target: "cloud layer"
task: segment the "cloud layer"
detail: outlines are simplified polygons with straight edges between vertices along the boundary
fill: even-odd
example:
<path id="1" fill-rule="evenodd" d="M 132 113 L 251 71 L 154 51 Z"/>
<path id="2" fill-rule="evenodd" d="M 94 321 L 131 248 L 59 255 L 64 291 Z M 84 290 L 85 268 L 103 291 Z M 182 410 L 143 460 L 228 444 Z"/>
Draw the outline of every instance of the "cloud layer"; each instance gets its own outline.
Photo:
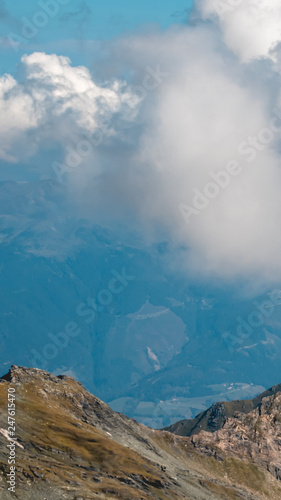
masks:
<path id="1" fill-rule="evenodd" d="M 271 51 L 276 48 L 281 39 L 281 27 L 280 23 L 281 13 L 281 5 L 279 0 L 201 0 L 197 0 L 196 4 L 204 19 L 213 19 L 218 22 L 222 30 L 224 40 L 227 45 L 242 61 L 246 62 L 261 57 L 268 57 Z"/>
<path id="2" fill-rule="evenodd" d="M 1 137 L 0 142 L 0 158 L 13 162 L 32 156 L 46 140 L 63 144 L 76 136 L 79 130 L 85 130 L 93 132 L 100 125 L 121 109 L 122 105 L 132 98 L 124 82 L 115 80 L 109 85 L 99 86 L 94 82 L 88 69 L 82 66 L 78 67 L 71 66 L 71 61 L 66 57 L 41 53 L 22 56 L 21 63 L 22 81 L 17 81 L 10 75 L 3 75 L 0 79 L 0 111 L 1 115 L 0 126 Z"/>
<path id="3" fill-rule="evenodd" d="M 66 57 L 35 53 L 22 59 L 23 71 L 20 83 L 7 74 L 0 81 L 1 136 L 0 153 L 3 159 L 16 162 L 20 156 L 31 157 L 41 144 L 60 142 L 65 155 L 64 164 L 68 167 L 70 150 L 81 158 L 64 178 L 80 213 L 102 223 L 136 228 L 149 241 L 168 241 L 170 246 L 170 264 L 187 271 L 223 279 L 244 280 L 257 285 L 268 286 L 281 280 L 280 250 L 281 246 L 281 183 L 280 162 L 281 116 L 279 54 L 281 11 L 278 1 L 256 2 L 251 0 L 242 3 L 232 0 L 223 3 L 227 10 L 220 9 L 221 2 L 203 0 L 197 3 L 197 21 L 186 27 L 174 27 L 162 33 L 152 32 L 117 40 L 105 47 L 108 58 L 100 69 L 111 83 L 97 84 L 85 67 L 73 67 Z M 83 156 L 78 152 L 84 135 L 102 131 L 100 143 Z M 127 85 L 123 81 L 124 68 L 129 80 Z"/>

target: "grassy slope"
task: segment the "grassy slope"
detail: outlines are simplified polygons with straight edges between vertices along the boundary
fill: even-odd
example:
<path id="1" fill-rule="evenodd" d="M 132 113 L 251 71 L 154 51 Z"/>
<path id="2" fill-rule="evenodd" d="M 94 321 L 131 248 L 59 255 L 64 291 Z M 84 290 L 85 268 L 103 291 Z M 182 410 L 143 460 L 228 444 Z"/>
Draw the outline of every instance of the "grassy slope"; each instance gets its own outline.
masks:
<path id="1" fill-rule="evenodd" d="M 55 397 L 46 404 L 32 383 L 24 385 L 24 392 L 17 400 L 17 428 L 20 441 L 25 445 L 25 450 L 17 449 L 17 468 L 19 484 L 25 485 L 28 479 L 41 484 L 42 480 L 59 486 L 63 485 L 66 490 L 81 491 L 85 494 L 90 493 L 108 493 L 112 490 L 115 496 L 118 491 L 120 497 L 126 499 L 132 499 L 131 486 L 122 482 L 132 475 L 136 476 L 136 482 L 145 483 L 149 486 L 147 494 L 134 488 L 134 498 L 154 498 L 149 494 L 159 490 L 154 485 L 162 484 L 159 472 L 146 460 L 133 451 L 117 443 L 108 437 L 101 431 L 86 423 L 82 424 L 75 418 L 69 415 L 68 408 L 69 403 L 66 399 L 65 406 Z M 6 412 L 7 387 L 5 383 L 0 385 L 1 427 L 7 428 L 6 419 L 2 417 Z M 1 449 L 1 462 L 7 462 L 4 458 L 7 454 L 6 450 Z"/>

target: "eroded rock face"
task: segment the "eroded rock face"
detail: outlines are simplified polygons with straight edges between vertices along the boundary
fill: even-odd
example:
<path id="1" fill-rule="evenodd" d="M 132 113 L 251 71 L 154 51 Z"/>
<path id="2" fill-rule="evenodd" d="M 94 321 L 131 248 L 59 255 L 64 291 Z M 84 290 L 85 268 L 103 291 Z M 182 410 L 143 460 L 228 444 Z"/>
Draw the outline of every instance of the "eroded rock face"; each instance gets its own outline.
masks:
<path id="1" fill-rule="evenodd" d="M 236 413 L 233 418 L 227 418 L 221 430 L 211 433 L 203 431 L 196 435 L 192 436 L 191 441 L 195 448 L 206 454 L 218 457 L 223 454 L 219 452 L 229 455 L 247 459 L 251 459 L 256 463 L 261 464 L 278 479 L 281 479 L 281 392 L 263 399 L 259 407 L 247 414 L 240 413 Z"/>

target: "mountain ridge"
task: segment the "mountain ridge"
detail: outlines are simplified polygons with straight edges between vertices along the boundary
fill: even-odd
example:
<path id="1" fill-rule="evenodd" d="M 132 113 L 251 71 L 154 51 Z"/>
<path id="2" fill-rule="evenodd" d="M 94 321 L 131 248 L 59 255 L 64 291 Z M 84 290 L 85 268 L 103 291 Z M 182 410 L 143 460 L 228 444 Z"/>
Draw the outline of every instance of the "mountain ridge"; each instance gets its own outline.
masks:
<path id="1" fill-rule="evenodd" d="M 190 436 L 195 435 L 202 431 L 214 432 L 221 429 L 227 418 L 230 418 L 234 416 L 236 412 L 244 413 L 246 414 L 257 408 L 261 403 L 264 398 L 276 394 L 277 392 L 281 392 L 281 384 L 277 384 L 252 399 L 239 400 L 218 402 L 213 404 L 210 408 L 200 413 L 193 419 L 186 419 L 179 421 L 172 425 L 162 428 L 165 430 L 180 436 Z"/>
<path id="2" fill-rule="evenodd" d="M 242 499 L 246 500 L 281 499 L 281 484 L 274 471 L 275 462 L 257 462 L 252 458 L 224 449 L 218 441 L 212 442 L 214 434 L 201 432 L 199 441 L 194 441 L 195 435 L 191 438 L 178 436 L 166 431 L 152 429 L 110 409 L 108 405 L 86 391 L 81 383 L 66 375 L 55 376 L 43 370 L 12 366 L 8 374 L 0 378 L 0 500 L 10 500 L 14 498 L 21 500 L 92 500 L 96 499 L 149 500 L 157 499 L 162 500 L 227 500 Z M 18 445 L 16 449 L 16 494 L 7 491 L 8 455 L 7 419 L 8 415 L 7 396 L 9 390 L 14 389 L 16 410 L 16 434 Z"/>
<path id="3" fill-rule="evenodd" d="M 233 399 L 231 385 L 241 386 L 235 397 L 243 399 L 254 396 L 280 380 L 281 340 L 280 335 L 281 307 L 274 308 L 272 317 L 263 316 L 263 325 L 253 329 L 251 337 L 243 339 L 237 333 L 237 318 L 241 317 L 247 322 L 249 314 L 258 309 L 253 306 L 253 296 L 243 296 L 239 287 L 220 283 L 212 285 L 174 268 L 169 258 L 171 243 L 164 238 L 162 243 L 144 242 L 132 227 L 133 234 L 107 224 L 75 209 L 63 185 L 51 180 L 43 180 L 25 183 L 0 182 L 0 236 L 2 253 L 0 314 L 1 318 L 0 365 L 2 374 L 11 363 L 23 366 L 36 366 L 50 372 L 70 374 L 82 382 L 87 389 L 122 412 L 151 427 L 162 428 L 182 419 L 193 418 L 216 401 Z M 123 267 L 129 275 L 137 277 L 119 294 L 113 294 L 111 303 L 96 314 L 94 321 L 88 323 L 89 315 L 81 316 L 76 310 L 93 315 L 93 307 L 88 306 L 89 298 L 92 304 L 102 296 L 102 302 L 109 292 L 100 295 L 108 286 L 112 278 L 112 269 L 121 274 Z M 81 336 L 70 338 L 64 348 L 58 340 L 50 356 L 44 356 L 51 339 L 64 331 L 68 322 L 75 322 L 81 330 Z M 169 309 L 165 314 L 146 318 L 139 315 L 147 300 L 155 312 Z M 253 295 L 260 305 L 269 299 L 268 292 L 257 292 Z M 235 345 L 226 342 L 225 332 L 229 332 Z"/>

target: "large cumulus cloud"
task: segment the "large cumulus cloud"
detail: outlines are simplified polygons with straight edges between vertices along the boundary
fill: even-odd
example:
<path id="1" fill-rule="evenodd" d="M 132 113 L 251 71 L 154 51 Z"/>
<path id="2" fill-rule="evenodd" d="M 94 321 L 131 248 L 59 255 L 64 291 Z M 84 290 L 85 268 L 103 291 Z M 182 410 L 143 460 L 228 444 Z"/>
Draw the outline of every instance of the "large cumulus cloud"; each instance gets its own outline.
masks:
<path id="1" fill-rule="evenodd" d="M 101 223 L 136 229 L 149 241 L 168 241 L 170 248 L 170 264 L 187 271 L 223 279 L 244 280 L 260 286 L 268 286 L 281 280 L 280 250 L 281 246 L 281 158 L 280 153 L 281 125 L 279 51 L 281 12 L 278 2 L 231 2 L 231 9 L 222 12 L 215 1 L 203 0 L 196 4 L 196 13 L 190 26 L 174 27 L 164 32 L 152 32 L 121 39 L 105 46 L 108 57 L 99 73 L 114 84 L 96 85 L 86 68 L 73 68 L 68 60 L 62 57 L 34 54 L 23 59 L 25 70 L 24 83 L 18 83 L 9 76 L 3 77 L 1 87 L 5 96 L 0 102 L 4 109 L 18 109 L 18 119 L 6 129 L 8 147 L 1 145 L 2 153 L 16 159 L 15 137 L 19 138 L 28 127 L 38 131 L 41 140 L 59 135 L 66 161 L 70 145 L 75 152 L 81 140 L 81 131 L 107 130 L 107 138 L 78 164 L 65 179 L 79 213 Z M 121 74 L 129 75 L 129 85 L 122 84 Z M 117 117 L 124 107 L 134 113 Z M 214 191 L 214 178 L 219 179 Z"/>
<path id="2" fill-rule="evenodd" d="M 256 58 L 269 56 L 271 51 L 277 46 L 281 39 L 281 28 L 280 24 L 281 10 L 280 0 L 197 0 L 196 4 L 204 19 L 213 19 L 219 23 L 227 46 L 245 62 Z"/>
<path id="3" fill-rule="evenodd" d="M 43 143 L 45 148 L 47 141 L 64 143 L 77 134 L 79 129 L 93 131 L 105 120 L 109 119 L 115 113 L 119 111 L 123 104 L 132 98 L 124 82 L 115 79 L 111 83 L 100 86 L 94 82 L 89 70 L 84 66 L 73 67 L 70 60 L 66 57 L 41 53 L 22 56 L 21 63 L 21 78 L 17 81 L 10 75 L 5 74 L 0 79 L 0 158 L 13 162 L 32 156 Z"/>

